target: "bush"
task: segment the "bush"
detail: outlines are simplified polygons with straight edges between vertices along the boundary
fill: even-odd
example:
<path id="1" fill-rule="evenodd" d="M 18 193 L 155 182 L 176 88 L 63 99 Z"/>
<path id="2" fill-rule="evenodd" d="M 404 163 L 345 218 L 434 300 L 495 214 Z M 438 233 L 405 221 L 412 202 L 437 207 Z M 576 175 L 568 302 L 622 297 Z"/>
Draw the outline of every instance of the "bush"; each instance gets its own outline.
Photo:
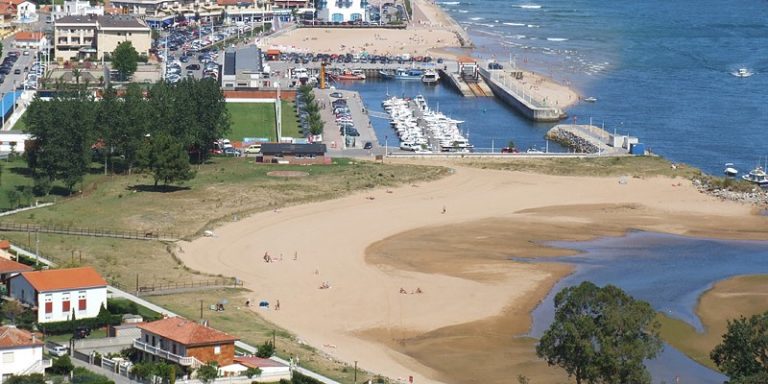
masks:
<path id="1" fill-rule="evenodd" d="M 126 299 L 109 299 L 107 302 L 107 308 L 109 312 L 114 315 L 133 314 L 139 314 L 139 308 L 136 303 Z"/>
<path id="2" fill-rule="evenodd" d="M 64 375 L 68 375 L 72 371 L 74 367 L 68 354 L 63 356 L 59 357 L 53 361 L 52 366 L 48 368 L 49 372 L 53 374 Z"/>
<path id="3" fill-rule="evenodd" d="M 267 358 L 271 357 L 274 353 L 275 349 L 274 346 L 271 341 L 267 341 L 260 345 L 259 344 L 258 349 L 256 355 L 261 358 Z"/>
<path id="4" fill-rule="evenodd" d="M 100 375 L 81 367 L 76 367 L 73 372 L 73 376 L 71 382 L 73 384 L 115 384 L 114 381 L 109 380 L 106 376 Z"/>
<path id="5" fill-rule="evenodd" d="M 261 375 L 262 372 L 260 368 L 256 367 L 257 368 L 248 368 L 245 372 L 245 374 L 249 379 L 253 377 L 253 376 L 257 376 Z"/>
<path id="6" fill-rule="evenodd" d="M 97 329 L 109 325 L 119 325 L 122 321 L 122 315 L 114 315 L 110 314 L 106 307 L 103 307 L 96 318 L 78 319 L 68 321 L 54 322 L 42 324 L 38 325 L 44 334 L 51 335 L 72 334 L 77 327 L 85 327 L 89 329 Z"/>
<path id="7" fill-rule="evenodd" d="M 313 378 L 302 374 L 294 370 L 293 375 L 291 380 L 291 384 L 323 384 L 318 380 Z"/>
<path id="8" fill-rule="evenodd" d="M 44 375 L 37 373 L 34 374 L 17 376 L 13 375 L 3 381 L 4 384 L 44 384 L 46 383 Z"/>

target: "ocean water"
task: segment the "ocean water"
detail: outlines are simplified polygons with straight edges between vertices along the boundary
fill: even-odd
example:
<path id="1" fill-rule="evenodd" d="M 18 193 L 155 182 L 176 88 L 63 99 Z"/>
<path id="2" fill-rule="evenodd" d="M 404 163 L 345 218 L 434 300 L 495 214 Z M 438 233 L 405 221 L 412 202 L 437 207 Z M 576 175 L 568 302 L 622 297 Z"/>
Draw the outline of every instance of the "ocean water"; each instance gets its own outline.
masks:
<path id="1" fill-rule="evenodd" d="M 721 174 L 725 162 L 734 162 L 742 172 L 750 170 L 768 155 L 766 128 L 768 120 L 768 4 L 763 1 L 750 0 L 720 1 L 715 0 L 683 1 L 650 0 L 641 2 L 593 0 L 468 0 L 436 2 L 469 31 L 477 47 L 475 55 L 494 59 L 506 65 L 512 63 L 541 72 L 557 80 L 572 83 L 583 95 L 598 97 L 598 103 L 577 105 L 568 111 L 580 121 L 588 121 L 591 116 L 595 124 L 604 124 L 607 129 L 636 135 L 654 151 L 672 160 L 690 163 L 714 174 Z M 517 140 L 523 146 L 543 144 L 543 132 L 552 124 L 534 124 L 523 119 L 496 103 L 479 100 L 466 102 L 466 107 L 481 112 L 470 115 L 484 122 L 470 131 L 476 146 L 490 148 L 490 140 Z M 731 73 L 740 67 L 747 67 L 755 74 L 748 78 L 737 78 Z"/>
<path id="2" fill-rule="evenodd" d="M 557 283 L 549 294 L 533 312 L 533 325 L 530 333 L 534 336 L 541 336 L 551 323 L 554 315 L 553 301 L 555 294 L 565 287 L 577 285 L 584 281 L 591 281 L 598 285 L 612 284 L 620 287 L 636 298 L 647 301 L 657 310 L 691 324 L 700 332 L 703 328 L 700 320 L 695 313 L 695 307 L 701 294 L 710 288 L 716 282 L 738 275 L 768 273 L 768 242 L 750 241 L 730 241 L 694 238 L 644 232 L 631 232 L 627 236 L 572 243 L 556 242 L 551 245 L 582 251 L 581 255 L 551 259 L 547 261 L 569 263 L 575 266 L 575 272 Z M 656 382 L 664 381 L 672 383 L 675 377 L 686 383 L 721 383 L 725 380 L 722 375 L 692 361 L 670 346 L 666 346 L 662 355 L 647 364 Z"/>

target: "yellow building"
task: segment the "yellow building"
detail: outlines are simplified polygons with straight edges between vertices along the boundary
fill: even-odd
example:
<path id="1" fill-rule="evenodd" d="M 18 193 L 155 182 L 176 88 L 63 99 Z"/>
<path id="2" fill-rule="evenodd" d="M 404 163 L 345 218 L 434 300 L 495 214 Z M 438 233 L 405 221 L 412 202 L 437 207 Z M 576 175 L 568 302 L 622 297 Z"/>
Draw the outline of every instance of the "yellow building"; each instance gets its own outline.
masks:
<path id="1" fill-rule="evenodd" d="M 121 42 L 130 41 L 140 55 L 147 55 L 151 45 L 151 30 L 143 20 L 127 15 L 105 15 L 101 16 L 87 15 L 85 16 L 65 16 L 55 21 L 54 34 L 55 57 L 60 60 L 68 61 L 88 59 L 95 60 L 101 60 L 105 53 L 109 55 Z"/>

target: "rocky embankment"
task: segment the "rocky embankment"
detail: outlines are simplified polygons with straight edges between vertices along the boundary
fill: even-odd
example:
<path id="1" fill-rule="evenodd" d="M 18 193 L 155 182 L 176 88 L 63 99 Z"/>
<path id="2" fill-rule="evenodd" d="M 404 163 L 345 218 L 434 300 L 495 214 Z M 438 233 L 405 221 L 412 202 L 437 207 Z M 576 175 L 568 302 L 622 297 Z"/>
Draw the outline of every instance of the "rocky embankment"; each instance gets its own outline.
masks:
<path id="1" fill-rule="evenodd" d="M 720 179 L 713 178 L 709 180 L 705 179 L 694 179 L 693 183 L 700 191 L 724 200 L 734 201 L 768 208 L 768 191 L 764 190 L 757 186 L 754 186 L 748 190 L 742 190 L 743 186 L 737 190 L 730 186 L 728 182 L 724 182 Z"/>
<path id="2" fill-rule="evenodd" d="M 573 150 L 578 153 L 599 153 L 599 148 L 592 143 L 566 130 L 560 129 L 552 129 L 546 134 L 547 138 Z"/>

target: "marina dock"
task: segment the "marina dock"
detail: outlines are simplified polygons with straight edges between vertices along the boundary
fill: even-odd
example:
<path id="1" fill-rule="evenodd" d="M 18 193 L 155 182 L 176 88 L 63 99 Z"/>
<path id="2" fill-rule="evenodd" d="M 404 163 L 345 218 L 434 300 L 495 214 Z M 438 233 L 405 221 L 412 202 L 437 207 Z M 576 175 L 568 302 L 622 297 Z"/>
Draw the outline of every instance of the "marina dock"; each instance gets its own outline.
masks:
<path id="1" fill-rule="evenodd" d="M 606 155 L 644 155 L 646 152 L 643 144 L 635 137 L 610 133 L 599 127 L 592 125 L 558 124 L 547 132 L 546 137 L 567 147 L 578 153 L 582 153 Z"/>
<path id="2" fill-rule="evenodd" d="M 564 110 L 556 106 L 548 105 L 547 100 L 540 100 L 524 90 L 515 85 L 514 73 L 503 70 L 489 70 L 486 65 L 479 67 L 479 74 L 485 81 L 496 96 L 509 105 L 515 108 L 530 120 L 542 122 L 556 122 L 566 117 L 567 115 Z"/>

